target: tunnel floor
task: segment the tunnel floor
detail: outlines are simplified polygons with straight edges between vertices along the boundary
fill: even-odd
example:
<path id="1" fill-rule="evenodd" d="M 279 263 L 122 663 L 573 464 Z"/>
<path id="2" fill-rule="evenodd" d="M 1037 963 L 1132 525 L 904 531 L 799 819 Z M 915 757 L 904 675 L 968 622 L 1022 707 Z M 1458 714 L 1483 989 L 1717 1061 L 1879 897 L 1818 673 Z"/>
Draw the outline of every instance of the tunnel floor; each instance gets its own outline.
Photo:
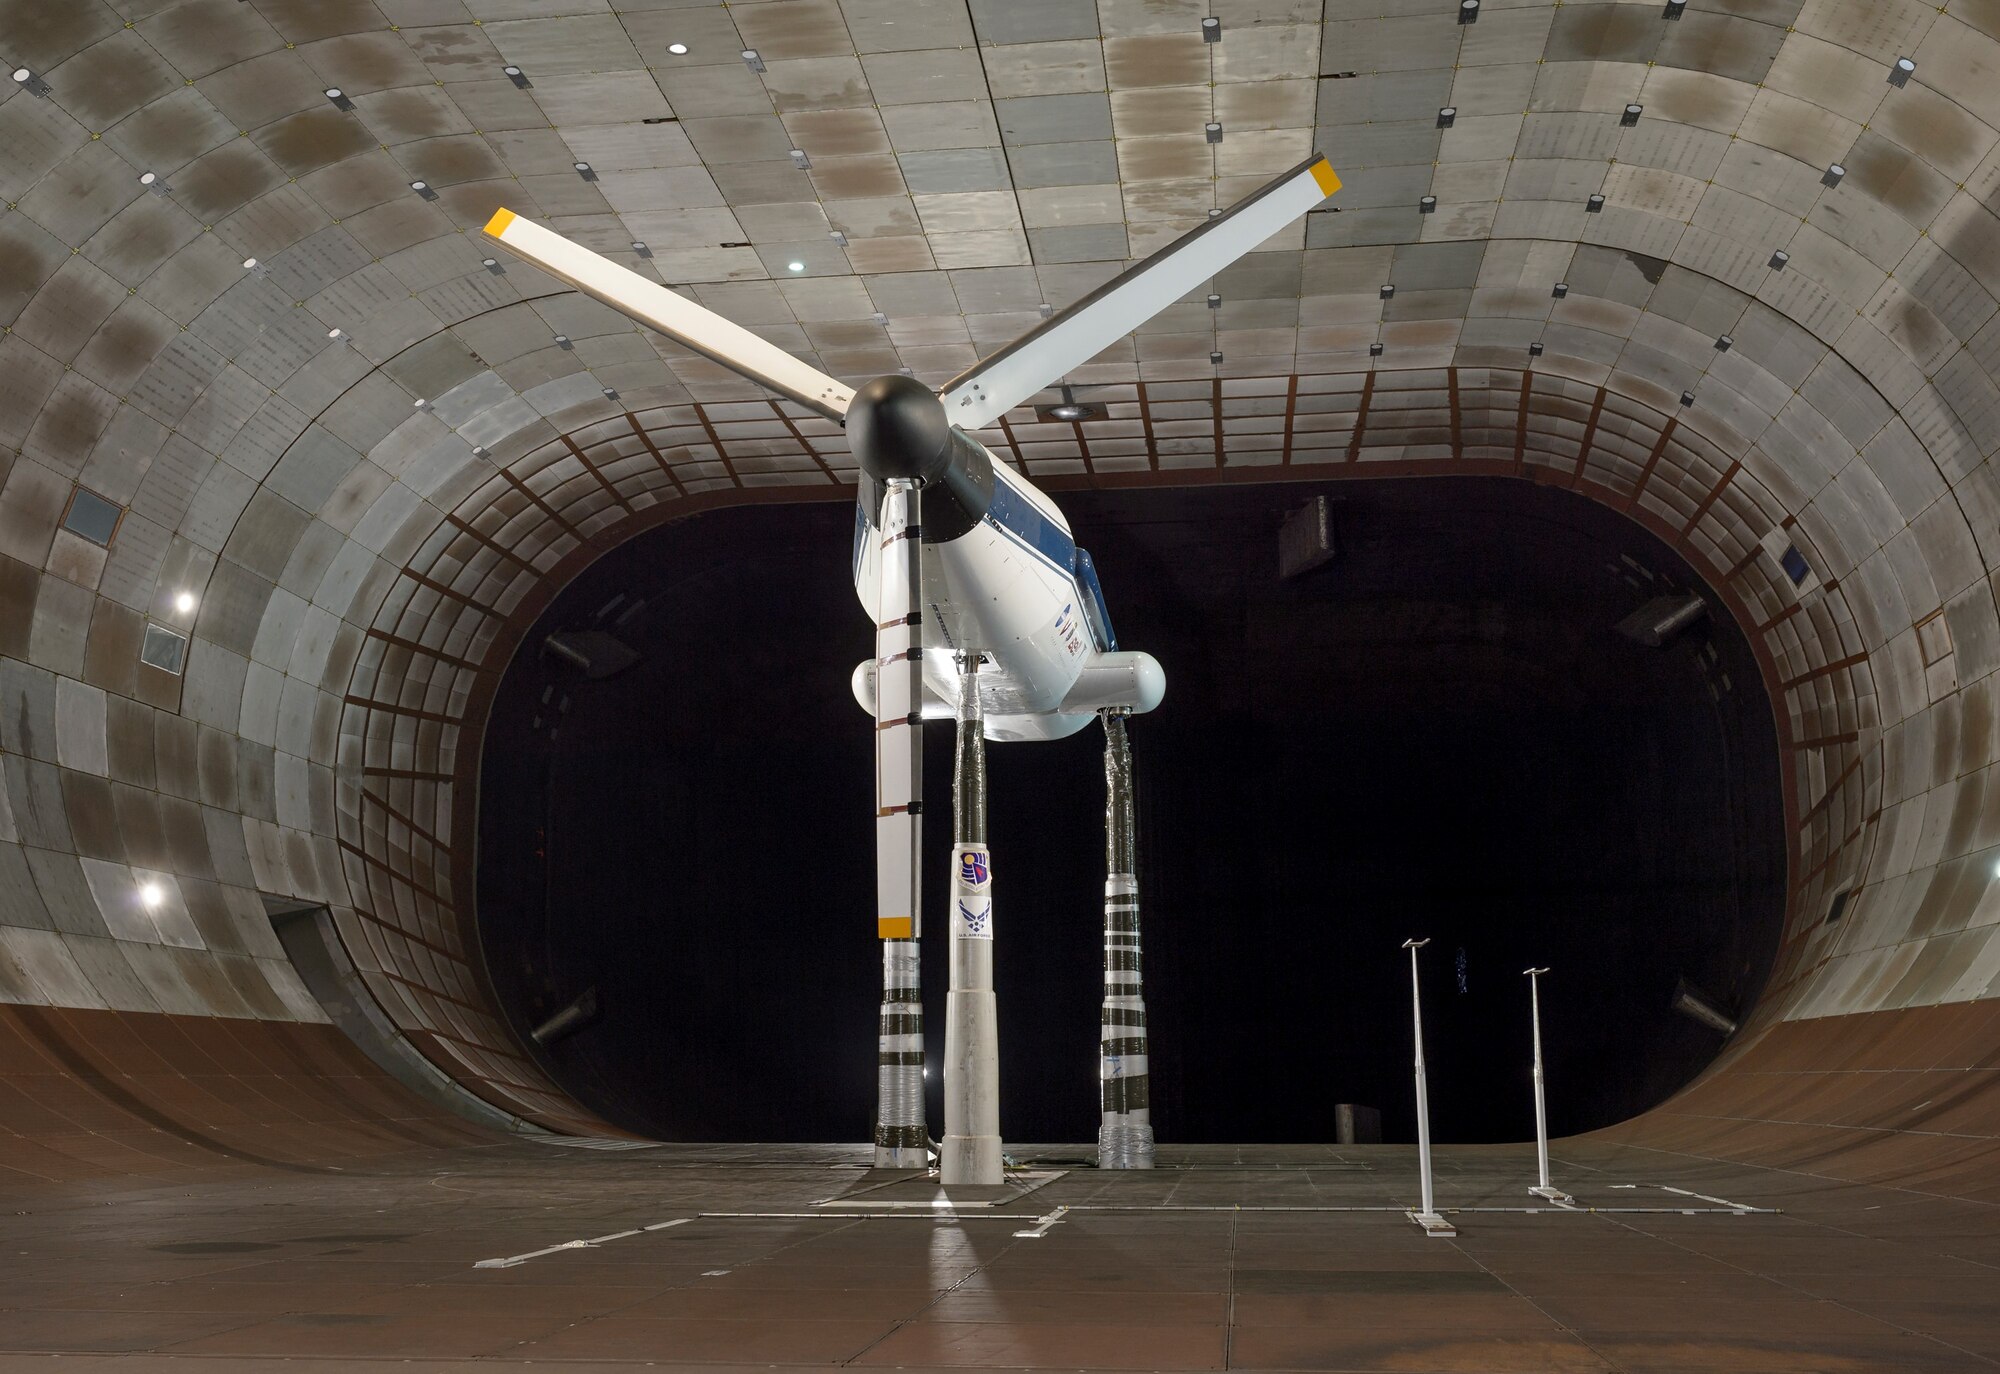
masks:
<path id="1" fill-rule="evenodd" d="M 873 1173 L 858 1146 L 673 1146 L 593 1150 L 524 1143 L 395 1157 L 339 1170 L 239 1170 L 215 1181 L 0 1197 L 12 1209 L 0 1263 L 0 1369 L 84 1374 L 198 1370 L 452 1374 L 515 1365 L 546 1373 L 626 1364 L 1207 1370 L 1630 1371 L 1965 1370 L 2000 1366 L 2000 1234 L 1993 1207 L 1585 1139 L 1556 1142 L 1553 1175 L 1584 1211 L 1529 1210 L 1533 1148 L 1465 1145 L 1437 1153 L 1437 1198 L 1460 1234 L 1427 1238 L 1401 1214 L 1415 1195 L 1414 1151 L 1402 1146 L 1165 1146 L 1152 1174 L 1106 1174 L 1078 1166 L 1086 1147 L 1012 1147 L 1025 1168 L 1008 1189 L 960 1194 L 945 1211 L 922 1175 Z"/>

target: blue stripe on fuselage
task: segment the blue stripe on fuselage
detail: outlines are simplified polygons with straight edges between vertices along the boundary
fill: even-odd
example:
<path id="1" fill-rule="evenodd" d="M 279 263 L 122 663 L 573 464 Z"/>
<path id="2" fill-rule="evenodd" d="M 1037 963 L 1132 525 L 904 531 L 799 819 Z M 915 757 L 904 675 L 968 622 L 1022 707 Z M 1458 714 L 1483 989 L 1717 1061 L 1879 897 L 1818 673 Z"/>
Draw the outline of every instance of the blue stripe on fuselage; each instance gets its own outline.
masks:
<path id="1" fill-rule="evenodd" d="M 1076 549 L 1073 540 L 1033 504 L 996 473 L 994 492 L 985 518 L 987 523 L 1014 536 L 1017 541 L 1049 563 L 1064 576 L 1072 576 Z"/>

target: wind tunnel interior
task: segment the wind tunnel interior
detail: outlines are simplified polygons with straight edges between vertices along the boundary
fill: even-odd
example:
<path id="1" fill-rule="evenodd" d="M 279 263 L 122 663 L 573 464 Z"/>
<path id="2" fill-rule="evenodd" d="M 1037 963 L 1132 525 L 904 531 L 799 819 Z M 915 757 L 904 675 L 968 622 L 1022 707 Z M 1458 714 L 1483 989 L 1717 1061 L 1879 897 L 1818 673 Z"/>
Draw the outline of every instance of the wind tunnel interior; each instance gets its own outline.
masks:
<path id="1" fill-rule="evenodd" d="M 1663 1100 L 1716 1056 L 1724 1037 L 1669 1006 L 1683 979 L 1732 1016 L 1749 1010 L 1770 971 L 1784 912 L 1786 837 L 1772 709 L 1745 638 L 1711 593 L 1706 615 L 1657 648 L 1619 633 L 1618 622 L 1655 597 L 1705 591 L 1680 558 L 1634 523 L 1570 492 L 1503 479 L 1459 478 L 1060 493 L 1058 500 L 1099 567 L 1121 646 L 1153 652 L 1169 674 L 1165 705 L 1133 723 L 1155 1122 L 1163 1141 L 1332 1141 L 1339 1102 L 1379 1107 L 1387 1140 L 1413 1139 L 1407 936 L 1430 936 L 1422 971 L 1434 1134 L 1439 1141 L 1519 1140 L 1532 1134 L 1526 966 L 1541 965 L 1551 1131 L 1565 1135 L 1619 1122 Z M 777 1141 L 865 1139 L 873 1106 L 880 947 L 873 936 L 870 731 L 847 680 L 873 643 L 851 585 L 849 504 L 740 507 L 691 517 L 616 548 L 568 586 L 527 636 L 495 700 L 481 770 L 478 926 L 485 961 L 512 1026 L 563 1087 L 611 1122 L 656 1138 Z M 995 857 L 1003 1128 L 1009 1140 L 1089 1140 L 1095 1131 L 1102 865 L 1102 736 L 1096 729 L 1060 743 L 990 748 L 990 832 Z M 926 727 L 930 926 L 924 939 L 933 1131 L 941 1129 L 944 855 L 950 843 L 950 723 Z M 1321 494 L 1331 501 L 1335 557 L 1297 577 L 1280 576 L 1278 534 L 1287 516 Z"/>

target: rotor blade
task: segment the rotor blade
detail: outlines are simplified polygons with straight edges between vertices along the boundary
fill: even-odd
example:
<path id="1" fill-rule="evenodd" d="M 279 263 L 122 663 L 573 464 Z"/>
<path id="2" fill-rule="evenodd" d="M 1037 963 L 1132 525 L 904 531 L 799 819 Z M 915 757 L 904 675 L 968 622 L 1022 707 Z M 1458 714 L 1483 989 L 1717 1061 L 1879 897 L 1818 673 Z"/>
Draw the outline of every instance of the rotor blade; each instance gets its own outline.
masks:
<path id="1" fill-rule="evenodd" d="M 967 431 L 980 429 L 1126 335 L 1340 189 L 1340 181 L 1323 157 L 1317 154 L 1218 217 L 1212 218 L 949 382 L 940 394 L 952 423 Z"/>
<path id="2" fill-rule="evenodd" d="M 881 545 L 877 604 L 875 723 L 878 937 L 884 939 L 914 939 L 920 935 L 921 742 L 922 662 L 920 535 L 917 525 L 918 495 L 913 483 L 896 480 L 886 483 L 878 535 Z"/>
<path id="3" fill-rule="evenodd" d="M 631 318 L 665 334 L 694 351 L 838 423 L 842 418 L 855 391 L 763 338 L 667 288 L 502 207 L 485 225 L 484 233 L 530 263 Z"/>

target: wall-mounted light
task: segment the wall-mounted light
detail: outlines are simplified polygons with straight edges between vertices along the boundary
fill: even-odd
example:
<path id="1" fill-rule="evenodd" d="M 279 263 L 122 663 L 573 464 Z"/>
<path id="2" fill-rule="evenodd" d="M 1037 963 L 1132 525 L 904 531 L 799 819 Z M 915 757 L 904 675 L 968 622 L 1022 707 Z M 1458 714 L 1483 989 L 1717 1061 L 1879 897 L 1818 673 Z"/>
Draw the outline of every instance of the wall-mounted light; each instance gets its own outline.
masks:
<path id="1" fill-rule="evenodd" d="M 165 196 L 173 189 L 152 171 L 145 171 L 138 178 L 139 184 L 155 195 Z"/>
<path id="2" fill-rule="evenodd" d="M 809 155 L 803 150 L 796 147 L 788 150 L 788 156 L 796 168 L 802 170 L 809 170 L 812 165 Z"/>
<path id="3" fill-rule="evenodd" d="M 1218 122 L 1211 121 L 1205 124 L 1204 129 L 1206 141 L 1211 144 L 1219 144 L 1223 139 L 1223 126 Z"/>
<path id="4" fill-rule="evenodd" d="M 1384 345 L 1379 341 L 1370 343 L 1368 351 L 1370 357 L 1378 357 L 1382 355 L 1384 350 Z"/>
<path id="5" fill-rule="evenodd" d="M 1455 122 L 1457 111 L 1453 105 L 1439 108 L 1437 115 L 1437 126 L 1441 128 L 1451 128 Z"/>
<path id="6" fill-rule="evenodd" d="M 517 88 L 529 89 L 530 83 L 520 67 L 513 65 L 505 65 L 502 72 Z"/>
<path id="7" fill-rule="evenodd" d="M 1552 290 L 1553 299 L 1564 299 L 1570 291 L 1569 283 L 1563 282 L 1554 283 Z"/>
<path id="8" fill-rule="evenodd" d="M 324 90 L 325 97 L 338 109 L 345 111 L 352 111 L 354 107 L 352 102 L 340 87 L 329 87 Z"/>
<path id="9" fill-rule="evenodd" d="M 1420 198 L 1418 205 L 1420 214 L 1430 214 L 1436 212 L 1437 202 L 1435 195 L 1425 195 Z"/>
<path id="10" fill-rule="evenodd" d="M 757 50 L 753 49 L 743 49 L 740 55 L 742 60 L 751 71 L 757 73 L 762 73 L 766 71 L 766 67 Z"/>
<path id="11" fill-rule="evenodd" d="M 590 163 L 583 161 L 577 161 L 572 164 L 573 168 L 581 178 L 587 182 L 597 181 L 597 177 Z"/>
<path id="12" fill-rule="evenodd" d="M 1480 0 L 1460 0 L 1458 11 L 1458 23 L 1463 24 L 1473 24 L 1478 19 L 1480 8 Z"/>
<path id="13" fill-rule="evenodd" d="M 1889 78 L 1890 83 L 1898 87 L 1903 87 L 1914 73 L 1917 67 L 1913 60 L 1907 57 L 1899 57 L 1890 71 Z"/>
<path id="14" fill-rule="evenodd" d="M 1621 125 L 1628 127 L 1636 126 L 1643 113 L 1643 105 L 1636 103 L 1628 103 L 1624 107 L 1621 117 Z"/>
<path id="15" fill-rule="evenodd" d="M 13 81 L 34 96 L 45 98 L 51 94 L 50 86 L 27 67 L 21 67 L 13 70 L 11 74 Z"/>
<path id="16" fill-rule="evenodd" d="M 1789 252 L 1779 249 L 1774 252 L 1769 262 L 1769 266 L 1774 270 L 1783 270 L 1789 262 Z"/>
<path id="17" fill-rule="evenodd" d="M 1220 17 L 1209 16 L 1201 19 L 1200 28 L 1204 41 L 1212 43 L 1220 41 L 1222 32 Z"/>
<path id="18" fill-rule="evenodd" d="M 678 56 L 687 54 L 689 50 L 688 46 L 683 43 L 675 42 L 669 44 L 667 50 L 670 54 Z"/>
<path id="19" fill-rule="evenodd" d="M 1605 197 L 1600 193 L 1592 193 L 1587 199 L 1585 208 L 1588 213 L 1601 213 L 1605 203 Z"/>

